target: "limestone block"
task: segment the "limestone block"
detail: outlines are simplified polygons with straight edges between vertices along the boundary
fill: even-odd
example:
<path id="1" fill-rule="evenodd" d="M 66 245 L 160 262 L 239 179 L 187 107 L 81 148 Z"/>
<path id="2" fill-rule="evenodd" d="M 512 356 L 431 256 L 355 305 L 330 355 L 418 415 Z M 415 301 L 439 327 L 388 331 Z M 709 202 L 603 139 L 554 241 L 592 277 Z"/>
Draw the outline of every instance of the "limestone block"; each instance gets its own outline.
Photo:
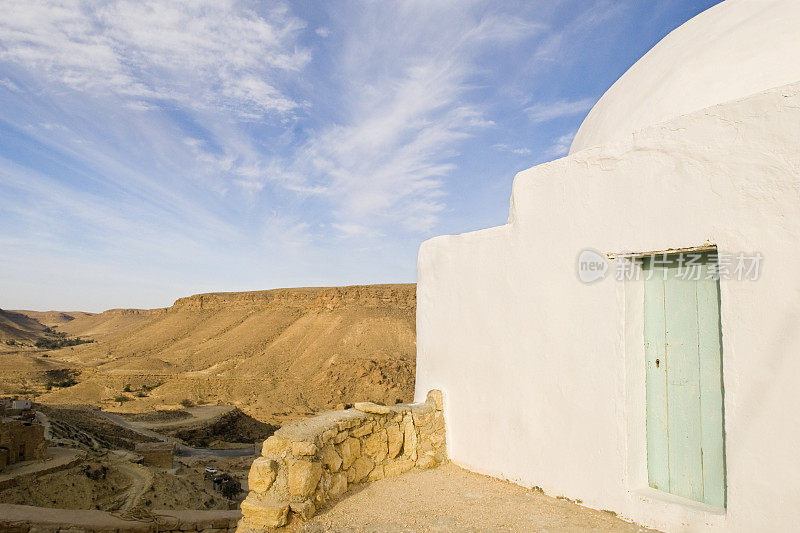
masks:
<path id="1" fill-rule="evenodd" d="M 321 463 L 304 460 L 290 460 L 288 470 L 288 484 L 289 492 L 292 497 L 307 497 L 313 494 L 322 474 L 322 467 Z"/>
<path id="2" fill-rule="evenodd" d="M 434 451 L 430 451 L 420 456 L 416 464 L 417 467 L 421 469 L 428 469 L 433 467 L 437 465 Z"/>
<path id="3" fill-rule="evenodd" d="M 347 479 L 349 483 L 357 483 L 363 480 L 371 472 L 375 465 L 373 461 L 368 457 L 362 456 L 355 460 L 351 468 L 347 469 Z"/>
<path id="4" fill-rule="evenodd" d="M 332 445 L 327 445 L 322 448 L 321 454 L 321 458 L 323 465 L 327 467 L 331 472 L 338 472 L 343 462 L 341 457 L 334 448 Z"/>
<path id="5" fill-rule="evenodd" d="M 391 459 L 396 458 L 402 448 L 403 442 L 403 433 L 400 429 L 399 423 L 392 422 L 386 425 L 386 430 L 388 441 L 388 457 Z"/>
<path id="6" fill-rule="evenodd" d="M 417 458 L 417 450 L 418 436 L 411 416 L 406 416 L 403 421 L 404 435 L 404 443 L 403 456 L 415 462 Z"/>
<path id="7" fill-rule="evenodd" d="M 332 428 L 327 430 L 323 432 L 321 438 L 323 442 L 324 443 L 329 442 L 334 439 L 337 435 L 338 434 L 338 430 L 336 428 Z"/>
<path id="8" fill-rule="evenodd" d="M 443 447 L 446 441 L 446 438 L 444 433 L 437 432 L 425 437 L 432 443 L 435 448 Z"/>
<path id="9" fill-rule="evenodd" d="M 350 418 L 342 420 L 337 422 L 337 427 L 339 431 L 342 431 L 350 429 L 358 425 L 363 419 L 355 418 Z"/>
<path id="10" fill-rule="evenodd" d="M 327 492 L 327 496 L 332 499 L 336 499 L 346 492 L 348 485 L 347 476 L 344 472 L 340 472 L 331 476 L 330 486 Z"/>
<path id="11" fill-rule="evenodd" d="M 388 442 L 387 431 L 383 429 L 378 432 L 374 433 L 367 438 L 364 444 L 363 453 L 368 456 L 377 464 L 382 462 L 388 456 Z"/>
<path id="12" fill-rule="evenodd" d="M 290 498 L 288 487 L 288 470 L 285 463 L 278 462 L 278 469 L 276 478 L 270 489 L 270 494 L 275 498 L 282 501 L 284 500 L 288 501 Z"/>
<path id="13" fill-rule="evenodd" d="M 435 458 L 438 464 L 440 464 L 444 462 L 446 458 L 445 450 L 443 449 L 439 449 L 435 451 Z"/>
<path id="14" fill-rule="evenodd" d="M 434 422 L 435 412 L 424 414 L 414 414 L 412 415 L 415 425 L 421 433 L 428 433 L 433 432 L 434 426 Z"/>
<path id="15" fill-rule="evenodd" d="M 313 496 L 313 502 L 316 508 L 322 508 L 326 500 L 325 494 L 323 490 L 318 489 Z"/>
<path id="16" fill-rule="evenodd" d="M 357 402 L 353 405 L 357 410 L 368 413 L 381 414 L 386 414 L 391 412 L 389 407 L 382 405 L 376 404 L 372 402 Z"/>
<path id="17" fill-rule="evenodd" d="M 317 446 L 313 442 L 304 441 L 292 442 L 292 454 L 297 457 L 298 456 L 312 456 L 316 454 L 317 450 Z"/>
<path id="18" fill-rule="evenodd" d="M 383 466 L 380 465 L 373 468 L 373 470 L 369 473 L 368 477 L 368 481 L 377 481 L 383 479 L 385 476 L 385 471 Z"/>
<path id="19" fill-rule="evenodd" d="M 262 456 L 275 459 L 279 459 L 283 457 L 291 445 L 291 441 L 273 435 L 264 441 L 262 448 Z"/>
<path id="20" fill-rule="evenodd" d="M 280 527 L 286 525 L 289 508 L 289 502 L 277 501 L 268 497 L 257 497 L 251 492 L 241 505 L 241 509 L 246 522 L 251 527 L 255 529 L 263 529 Z"/>
<path id="21" fill-rule="evenodd" d="M 411 412 L 415 414 L 425 414 L 432 413 L 436 411 L 436 407 L 434 403 L 430 402 L 425 402 L 423 403 L 411 404 L 410 407 Z"/>
<path id="22" fill-rule="evenodd" d="M 415 461 L 408 459 L 401 459 L 396 461 L 388 463 L 384 468 L 385 477 L 390 477 L 399 475 L 408 471 L 412 469 L 415 465 Z"/>
<path id="23" fill-rule="evenodd" d="M 441 411 L 437 411 L 434 416 L 434 431 L 445 431 L 445 422 L 443 413 Z"/>
<path id="24" fill-rule="evenodd" d="M 342 468 L 347 470 L 361 454 L 361 445 L 359 440 L 355 438 L 348 438 L 339 445 L 339 453 L 342 459 Z"/>
<path id="25" fill-rule="evenodd" d="M 291 511 L 297 514 L 305 520 L 310 519 L 314 514 L 316 510 L 314 503 L 310 500 L 306 500 L 302 502 L 294 502 L 290 503 L 290 507 Z"/>
<path id="26" fill-rule="evenodd" d="M 276 478 L 278 469 L 278 463 L 270 458 L 260 457 L 255 459 L 251 466 L 248 477 L 248 481 L 250 490 L 260 493 L 264 493 L 269 490 Z"/>
<path id="27" fill-rule="evenodd" d="M 428 392 L 426 400 L 428 402 L 433 402 L 435 406 L 436 410 L 441 411 L 443 410 L 443 396 L 440 390 L 435 389 Z"/>
<path id="28" fill-rule="evenodd" d="M 350 436 L 358 438 L 365 436 L 373 432 L 373 422 L 368 422 L 350 431 Z"/>
<path id="29" fill-rule="evenodd" d="M 417 452 L 419 457 L 429 452 L 432 453 L 435 451 L 432 443 L 429 438 L 422 438 L 418 444 Z"/>
<path id="30" fill-rule="evenodd" d="M 348 431 L 339 431 L 336 436 L 332 439 L 335 444 L 338 444 L 344 441 L 349 435 Z"/>

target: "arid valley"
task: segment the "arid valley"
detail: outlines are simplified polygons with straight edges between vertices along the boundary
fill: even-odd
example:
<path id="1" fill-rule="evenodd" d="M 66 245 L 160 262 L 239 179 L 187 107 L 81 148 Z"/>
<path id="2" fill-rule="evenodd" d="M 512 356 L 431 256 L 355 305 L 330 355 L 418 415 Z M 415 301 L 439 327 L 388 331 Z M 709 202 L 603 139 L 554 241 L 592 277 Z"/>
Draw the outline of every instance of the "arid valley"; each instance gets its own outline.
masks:
<path id="1" fill-rule="evenodd" d="M 202 294 L 180 299 L 167 309 L 114 309 L 99 314 L 63 311 L 0 311 L 0 395 L 10 399 L 31 399 L 36 416 L 46 423 L 51 445 L 81 451 L 85 459 L 68 468 L 23 480 L 0 493 L 0 502 L 59 508 L 117 510 L 141 507 L 152 509 L 235 509 L 245 492 L 248 469 L 262 442 L 287 421 L 366 400 L 388 405 L 412 400 L 414 378 L 415 330 L 415 288 L 414 284 L 290 289 L 254 292 Z M 136 451 L 137 444 L 163 441 L 176 444 L 174 468 L 147 468 Z M 207 466 L 234 477 L 244 488 L 226 496 L 203 478 Z"/>

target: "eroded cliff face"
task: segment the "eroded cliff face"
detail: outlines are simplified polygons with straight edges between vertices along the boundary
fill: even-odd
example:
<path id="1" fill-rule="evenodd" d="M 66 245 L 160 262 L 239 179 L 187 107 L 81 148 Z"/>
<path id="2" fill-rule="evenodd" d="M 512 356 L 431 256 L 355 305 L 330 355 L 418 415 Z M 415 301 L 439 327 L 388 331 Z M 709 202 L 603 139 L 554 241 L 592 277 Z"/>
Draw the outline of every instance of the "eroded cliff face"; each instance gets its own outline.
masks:
<path id="1" fill-rule="evenodd" d="M 390 284 L 388 285 L 370 285 L 360 286 L 293 288 L 258 291 L 221 293 L 206 293 L 178 299 L 168 311 L 203 310 L 218 310 L 223 308 L 244 309 L 264 309 L 282 306 L 301 307 L 308 310 L 333 309 L 349 306 L 372 308 L 389 306 L 395 309 L 414 309 L 416 304 L 415 284 Z"/>
<path id="2" fill-rule="evenodd" d="M 417 288 L 412 284 L 337 287 L 282 289 L 249 292 L 200 294 L 180 299 L 171 307 L 151 310 L 117 309 L 97 314 L 85 314 L 54 326 L 69 335 L 93 338 L 94 343 L 56 351 L 46 360 L 79 370 L 78 385 L 45 391 L 43 378 L 28 377 L 27 387 L 41 387 L 41 402 L 94 404 L 129 411 L 140 411 L 178 404 L 185 400 L 195 403 L 232 403 L 264 421 L 277 423 L 320 410 L 364 400 L 389 404 L 412 399 L 414 383 L 416 344 L 415 316 Z M 113 400 L 122 394 L 131 399 L 121 405 Z"/>

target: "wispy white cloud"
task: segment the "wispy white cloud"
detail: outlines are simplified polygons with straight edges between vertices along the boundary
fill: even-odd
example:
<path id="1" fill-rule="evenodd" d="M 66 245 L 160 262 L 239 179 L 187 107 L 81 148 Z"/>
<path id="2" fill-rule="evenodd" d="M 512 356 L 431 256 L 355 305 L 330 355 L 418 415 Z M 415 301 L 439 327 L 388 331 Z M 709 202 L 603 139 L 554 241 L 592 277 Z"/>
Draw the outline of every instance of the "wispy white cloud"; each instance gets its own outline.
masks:
<path id="1" fill-rule="evenodd" d="M 303 253 L 312 243 L 314 238 L 311 229 L 311 224 L 295 216 L 285 216 L 274 212 L 265 220 L 262 230 L 264 245 L 271 253 Z"/>
<path id="2" fill-rule="evenodd" d="M 331 201 L 335 203 L 333 227 L 344 234 L 362 236 L 377 234 L 364 228 L 389 228 L 417 232 L 429 231 L 437 222 L 445 207 L 444 179 L 456 170 L 454 159 L 462 141 L 494 125 L 485 107 L 471 101 L 469 93 L 477 67 L 476 62 L 485 47 L 518 40 L 540 31 L 540 25 L 510 16 L 484 15 L 478 10 L 454 9 L 446 3 L 412 3 L 406 4 L 369 4 L 358 20 L 332 20 L 348 28 L 342 55 L 333 59 L 340 68 L 338 76 L 345 83 L 335 91 L 346 98 L 342 103 L 347 119 L 327 126 L 316 132 L 296 154 L 293 165 L 300 173 L 313 175 L 326 184 Z"/>
<path id="3" fill-rule="evenodd" d="M 374 237 L 380 236 L 384 235 L 374 227 L 351 223 L 335 223 L 331 226 L 343 236 L 348 237 Z"/>
<path id="4" fill-rule="evenodd" d="M 630 9 L 632 3 L 624 0 L 599 0 L 588 4 L 588 9 L 576 10 L 573 17 L 567 23 L 555 28 L 551 28 L 546 35 L 537 45 L 533 51 L 533 58 L 538 61 L 550 62 L 563 61 L 572 43 L 583 41 L 583 36 L 590 34 L 599 27 L 611 20 L 618 19 L 624 11 Z"/>
<path id="5" fill-rule="evenodd" d="M 26 272 L 47 273 L 41 265 L 69 256 L 57 278 L 59 285 L 89 284 L 105 270 L 115 271 L 106 288 L 130 278 L 136 285 L 118 289 L 137 299 L 155 278 L 181 291 L 231 290 L 293 284 L 412 280 L 417 241 L 440 231 L 463 230 L 463 218 L 482 224 L 494 220 L 463 217 L 463 207 L 493 203 L 497 222 L 505 218 L 502 179 L 533 154 L 555 157 L 566 154 L 572 134 L 559 137 L 547 128 L 567 131 L 592 102 L 581 97 L 603 89 L 595 86 L 576 91 L 571 73 L 555 80 L 565 91 L 552 87 L 547 71 L 615 8 L 613 2 L 544 1 L 505 4 L 483 0 L 425 0 L 319 3 L 307 10 L 287 1 L 211 0 L 0 0 L 0 241 L 7 247 L 0 292 L 25 295 L 20 287 L 37 285 Z M 95 303 L 107 298 L 100 289 L 92 293 Z M 540 93 L 564 95 L 541 101 Z M 84 278 L 68 270 L 93 273 Z"/>
<path id="6" fill-rule="evenodd" d="M 571 144 L 578 130 L 576 130 L 560 136 L 553 140 L 552 144 L 544 152 L 544 157 L 549 158 L 561 157 L 567 154 Z"/>
<path id="7" fill-rule="evenodd" d="M 572 101 L 563 100 L 549 103 L 538 103 L 532 106 L 528 107 L 525 111 L 533 123 L 540 123 L 566 116 L 574 115 L 586 112 L 595 104 L 595 98 L 586 98 Z"/>
<path id="8" fill-rule="evenodd" d="M 503 143 L 499 143 L 492 146 L 492 148 L 498 151 L 512 153 L 516 155 L 528 155 L 533 152 L 528 148 L 522 147 L 513 147 L 507 144 Z"/>
<path id="9" fill-rule="evenodd" d="M 212 3 L 190 1 L 118 0 L 98 4 L 87 1 L 54 1 L 32 0 L 24 3 L 6 0 L 0 3 L 0 61 L 15 63 L 40 72 L 51 80 L 80 91 L 126 97 L 130 107 L 144 109 L 172 103 L 199 108 L 227 108 L 247 116 L 272 112 L 287 113 L 301 105 L 277 88 L 282 72 L 301 70 L 310 60 L 310 52 L 296 45 L 296 35 L 305 26 L 300 20 L 290 15 L 285 7 L 276 7 L 260 13 L 242 7 L 234 0 L 222 0 Z"/>
<path id="10" fill-rule="evenodd" d="M 16 93 L 20 93 L 21 90 L 17 84 L 7 78 L 2 78 L 0 81 L 0 85 L 10 91 Z"/>

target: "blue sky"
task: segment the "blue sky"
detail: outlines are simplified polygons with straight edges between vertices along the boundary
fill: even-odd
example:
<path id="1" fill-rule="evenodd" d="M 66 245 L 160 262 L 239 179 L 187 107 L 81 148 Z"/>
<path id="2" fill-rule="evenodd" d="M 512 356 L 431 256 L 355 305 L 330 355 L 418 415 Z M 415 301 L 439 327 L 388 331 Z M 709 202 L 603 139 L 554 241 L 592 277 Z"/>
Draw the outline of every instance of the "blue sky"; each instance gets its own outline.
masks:
<path id="1" fill-rule="evenodd" d="M 284 287 L 416 281 L 416 252 L 421 241 L 439 234 L 458 233 L 505 223 L 514 173 L 564 155 L 587 110 L 626 69 L 673 28 L 717 2 L 713 1 L 467 1 L 411 0 L 403 1 L 257 2 L 222 0 L 210 2 L 132 0 L 80 1 L 0 0 L 0 261 L 0 308 L 100 310 L 116 307 L 161 307 L 191 293 Z"/>

